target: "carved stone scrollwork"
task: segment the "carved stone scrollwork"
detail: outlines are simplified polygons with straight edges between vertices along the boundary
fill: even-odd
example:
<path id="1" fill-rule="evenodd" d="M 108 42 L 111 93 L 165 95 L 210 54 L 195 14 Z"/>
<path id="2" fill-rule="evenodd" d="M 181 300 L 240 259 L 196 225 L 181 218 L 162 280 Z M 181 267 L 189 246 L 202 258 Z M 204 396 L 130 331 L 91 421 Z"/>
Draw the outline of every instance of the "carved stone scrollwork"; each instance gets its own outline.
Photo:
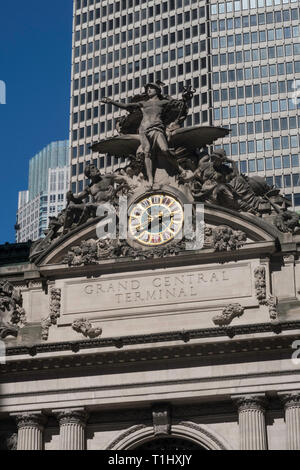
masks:
<path id="1" fill-rule="evenodd" d="M 154 435 L 156 436 L 169 435 L 171 432 L 171 409 L 169 405 L 163 404 L 153 405 L 152 410 L 153 425 Z"/>
<path id="2" fill-rule="evenodd" d="M 7 281 L 0 281 L 0 339 L 4 339 L 8 336 L 13 336 L 17 337 L 20 328 L 22 328 L 26 323 L 26 315 L 25 311 L 22 306 L 23 302 L 22 296 L 20 291 L 15 288 L 12 284 Z"/>
<path id="3" fill-rule="evenodd" d="M 60 316 L 61 304 L 61 289 L 59 288 L 51 288 L 50 293 L 50 306 L 49 304 L 50 313 L 48 317 L 42 320 L 42 339 L 47 341 L 49 333 L 49 329 L 52 325 L 56 325 L 57 324 L 57 320 Z"/>
<path id="4" fill-rule="evenodd" d="M 235 304 L 230 304 L 223 309 L 222 314 L 217 316 L 213 317 L 213 320 L 214 324 L 220 327 L 229 325 L 232 321 L 234 318 L 242 316 L 244 312 L 244 307 L 237 303 Z"/>
<path id="5" fill-rule="evenodd" d="M 102 333 L 102 329 L 100 328 L 94 328 L 92 324 L 89 320 L 85 319 L 80 319 L 75 321 L 74 321 L 72 325 L 73 330 L 79 333 L 88 338 L 93 339 L 99 337 Z"/>

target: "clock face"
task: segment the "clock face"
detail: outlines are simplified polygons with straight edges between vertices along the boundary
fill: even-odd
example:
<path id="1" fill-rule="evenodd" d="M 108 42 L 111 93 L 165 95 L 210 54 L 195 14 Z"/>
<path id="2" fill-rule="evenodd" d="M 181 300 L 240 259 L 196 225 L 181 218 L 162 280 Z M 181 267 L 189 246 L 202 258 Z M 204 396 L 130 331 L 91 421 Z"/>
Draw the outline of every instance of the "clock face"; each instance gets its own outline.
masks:
<path id="1" fill-rule="evenodd" d="M 162 245 L 172 240 L 181 231 L 183 224 L 183 208 L 180 202 L 173 197 L 168 195 L 157 193 L 143 198 L 132 207 L 129 214 L 129 232 L 131 237 L 141 244 L 148 246 L 153 246 Z"/>

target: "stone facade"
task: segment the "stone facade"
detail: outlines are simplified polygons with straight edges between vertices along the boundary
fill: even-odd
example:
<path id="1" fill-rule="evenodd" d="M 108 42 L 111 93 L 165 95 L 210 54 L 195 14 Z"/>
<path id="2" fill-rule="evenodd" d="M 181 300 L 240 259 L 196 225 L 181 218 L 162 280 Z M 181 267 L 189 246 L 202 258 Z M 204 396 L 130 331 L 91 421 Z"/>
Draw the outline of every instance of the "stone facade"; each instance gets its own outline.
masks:
<path id="1" fill-rule="evenodd" d="M 264 219 L 207 204 L 205 208 L 205 222 L 213 232 L 224 226 L 245 233 L 244 243 L 233 250 L 215 249 L 209 242 L 199 251 L 166 252 L 164 256 L 135 258 L 130 251 L 119 257 L 101 257 L 94 263 L 67 264 L 66 260 L 71 249 L 96 237 L 94 219 L 61 238 L 33 262 L 3 263 L 0 268 L 0 281 L 7 283 L 18 293 L 26 321 L 5 337 L 6 363 L 1 365 L 0 409 L 0 447 L 21 450 L 85 449 L 92 450 L 145 448 L 163 439 L 167 449 L 179 444 L 186 448 L 262 450 L 267 449 L 300 449 L 299 406 L 300 381 L 298 361 L 292 361 L 293 342 L 298 340 L 300 324 L 300 262 L 298 258 L 300 235 L 281 232 Z"/>

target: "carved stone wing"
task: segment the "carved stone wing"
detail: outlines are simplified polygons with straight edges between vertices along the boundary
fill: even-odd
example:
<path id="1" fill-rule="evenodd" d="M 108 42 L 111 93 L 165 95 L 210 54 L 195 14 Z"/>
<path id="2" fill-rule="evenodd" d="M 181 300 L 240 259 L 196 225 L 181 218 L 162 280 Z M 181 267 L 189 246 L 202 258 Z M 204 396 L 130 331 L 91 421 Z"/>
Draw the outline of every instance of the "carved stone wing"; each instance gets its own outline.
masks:
<path id="1" fill-rule="evenodd" d="M 199 149 L 207 145 L 210 145 L 218 139 L 226 137 L 230 132 L 230 130 L 225 128 L 208 126 L 193 126 L 195 127 L 183 128 L 178 129 L 172 134 L 171 141 L 172 146 L 176 148 L 181 147 L 187 148 L 191 150 Z"/>
<path id="2" fill-rule="evenodd" d="M 171 142 L 171 146 L 176 148 L 181 147 L 187 148 L 190 150 L 194 150 L 213 143 L 220 138 L 224 138 L 229 134 L 230 130 L 225 128 L 208 126 L 196 126 L 194 127 L 177 129 L 172 135 L 170 140 Z M 138 134 L 129 134 L 127 135 L 122 135 L 102 140 L 92 146 L 91 148 L 94 152 L 98 152 L 103 154 L 107 153 L 117 157 L 124 157 L 130 155 L 135 155 L 137 150 L 140 145 L 140 139 Z"/>
<path id="3" fill-rule="evenodd" d="M 99 141 L 98 143 L 94 144 L 91 148 L 94 152 L 98 152 L 102 154 L 106 154 L 107 153 L 114 156 L 119 157 L 125 157 L 129 155 L 135 155 L 140 144 L 140 140 L 139 135 L 131 134 L 127 135 L 123 135 L 114 137 Z"/>

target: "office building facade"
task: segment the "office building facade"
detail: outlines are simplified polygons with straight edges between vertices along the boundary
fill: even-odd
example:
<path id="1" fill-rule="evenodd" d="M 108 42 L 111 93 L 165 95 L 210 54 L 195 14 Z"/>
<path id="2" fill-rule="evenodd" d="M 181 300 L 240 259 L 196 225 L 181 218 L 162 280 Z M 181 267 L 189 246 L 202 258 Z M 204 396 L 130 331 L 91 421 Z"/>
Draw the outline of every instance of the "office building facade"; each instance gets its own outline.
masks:
<path id="1" fill-rule="evenodd" d="M 133 0 L 113 1 L 74 0 L 74 15 L 70 138 L 71 142 L 72 190 L 79 193 L 87 183 L 84 173 L 84 163 L 91 160 L 104 170 L 114 169 L 121 162 L 111 156 L 99 155 L 90 151 L 91 143 L 114 134 L 116 120 L 122 113 L 111 105 L 105 106 L 98 101 L 105 96 L 118 100 L 125 100 L 143 91 L 143 86 L 147 81 L 161 80 L 167 84 L 164 91 L 174 97 L 179 96 L 184 84 L 192 84 L 198 91 L 193 101 L 187 125 L 206 125 L 227 126 L 232 128 L 231 136 L 220 143 L 239 165 L 241 170 L 247 174 L 257 173 L 268 178 L 268 182 L 282 188 L 296 207 L 300 205 L 299 136 L 299 99 L 297 93 L 300 78 L 299 1 L 273 0 L 248 0 L 229 2 L 182 0 L 159 1 Z"/>
<path id="2" fill-rule="evenodd" d="M 250 175 L 257 174 L 267 178 L 268 183 L 281 188 L 296 208 L 300 206 L 299 137 L 300 118 L 299 114 L 300 104 L 297 89 L 300 85 L 299 1 L 261 0 L 245 0 L 232 2 L 211 2 L 210 16 L 211 38 L 213 111 L 214 125 L 229 126 L 232 130 L 231 135 L 225 139 L 222 144 L 229 155 L 239 163 L 241 171 Z"/>
<path id="3" fill-rule="evenodd" d="M 68 141 L 58 141 L 50 144 L 29 161 L 29 169 L 28 190 L 19 192 L 16 232 L 16 242 L 21 243 L 30 240 L 34 241 L 44 236 L 44 232 L 48 226 L 49 217 L 55 217 L 66 206 L 66 196 L 69 186 L 69 148 Z"/>
<path id="4" fill-rule="evenodd" d="M 144 91 L 143 86 L 148 82 L 160 80 L 166 83 L 165 92 L 175 97 L 180 96 L 183 85 L 190 83 L 199 91 L 193 102 L 193 108 L 187 120 L 187 125 L 209 124 L 209 90 L 207 26 L 208 9 L 205 1 L 144 1 L 130 0 L 105 2 L 95 1 L 74 1 L 73 58 L 72 73 L 71 128 L 70 137 L 71 143 L 72 191 L 80 192 L 86 183 L 84 175 L 84 162 L 92 160 L 102 169 L 113 169 L 123 162 L 111 156 L 105 156 L 92 153 L 89 149 L 92 142 L 114 135 L 116 119 L 123 113 L 110 105 L 106 106 L 98 101 L 105 96 L 119 100 L 128 100 L 135 94 L 139 94 Z"/>

